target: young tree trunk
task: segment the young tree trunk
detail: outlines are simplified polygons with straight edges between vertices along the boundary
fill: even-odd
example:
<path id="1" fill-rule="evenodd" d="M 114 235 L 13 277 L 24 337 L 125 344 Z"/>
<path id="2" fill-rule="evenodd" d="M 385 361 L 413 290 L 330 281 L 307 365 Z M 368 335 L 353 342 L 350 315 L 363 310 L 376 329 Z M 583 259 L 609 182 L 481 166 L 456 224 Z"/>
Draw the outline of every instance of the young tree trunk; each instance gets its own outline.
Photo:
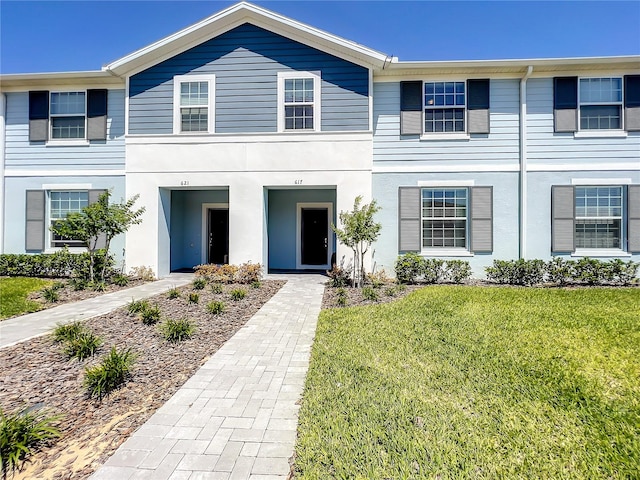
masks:
<path id="1" fill-rule="evenodd" d="M 105 256 L 102 267 L 101 276 L 101 281 L 103 282 L 105 281 L 105 277 L 107 261 L 107 256 L 109 251 L 110 241 L 111 240 L 107 235 L 105 243 Z"/>

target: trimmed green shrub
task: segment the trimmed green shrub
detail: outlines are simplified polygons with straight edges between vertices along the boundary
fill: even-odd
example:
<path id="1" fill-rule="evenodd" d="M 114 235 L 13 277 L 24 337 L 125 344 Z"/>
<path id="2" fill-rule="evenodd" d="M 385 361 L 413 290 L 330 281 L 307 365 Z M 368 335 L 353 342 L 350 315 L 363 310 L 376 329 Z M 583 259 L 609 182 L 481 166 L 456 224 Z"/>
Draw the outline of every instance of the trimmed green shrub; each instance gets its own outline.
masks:
<path id="1" fill-rule="evenodd" d="M 471 269 L 470 265 L 468 261 L 458 260 L 446 260 L 446 266 L 444 276 L 445 280 L 454 283 L 459 284 L 463 283 L 471 277 Z"/>
<path id="2" fill-rule="evenodd" d="M 214 301 L 216 300 L 209 302 L 207 305 L 207 311 L 213 315 L 217 315 L 221 313 L 225 310 L 225 303 L 222 301 Z"/>
<path id="3" fill-rule="evenodd" d="M 79 321 L 75 321 L 67 324 L 58 324 L 55 328 L 52 334 L 55 342 L 61 342 L 71 340 L 75 338 L 85 331 L 84 325 Z"/>
<path id="4" fill-rule="evenodd" d="M 422 274 L 424 270 L 423 264 L 424 260 L 422 257 L 415 253 L 410 252 L 400 256 L 396 260 L 394 267 L 397 281 L 401 283 L 416 283 L 418 279 Z"/>
<path id="5" fill-rule="evenodd" d="M 101 338 L 90 332 L 83 331 L 81 332 L 73 338 L 67 339 L 64 346 L 63 351 L 68 358 L 76 358 L 80 361 L 94 355 L 103 342 Z"/>
<path id="6" fill-rule="evenodd" d="M 207 282 L 205 278 L 201 277 L 197 277 L 199 278 L 194 279 L 192 283 L 192 288 L 195 290 L 201 290 L 205 287 Z"/>
<path id="7" fill-rule="evenodd" d="M 52 286 L 53 287 L 48 287 L 44 288 L 41 292 L 44 299 L 49 303 L 54 303 L 58 301 L 59 299 L 59 295 L 57 289 L 56 289 Z"/>
<path id="8" fill-rule="evenodd" d="M 104 357 L 99 365 L 85 368 L 84 386 L 87 390 L 90 397 L 96 397 L 100 400 L 124 382 L 130 374 L 130 370 L 135 360 L 135 356 L 129 348 L 119 352 L 114 345 L 106 356 Z"/>
<path id="9" fill-rule="evenodd" d="M 173 288 L 168 291 L 167 296 L 170 299 L 175 299 L 180 297 L 181 296 L 180 292 L 177 288 Z"/>
<path id="10" fill-rule="evenodd" d="M 546 268 L 545 262 L 541 260 L 529 260 L 519 259 L 514 261 L 502 260 L 494 260 L 492 267 L 486 267 L 485 270 L 489 279 L 498 283 L 507 284 L 529 286 L 542 283 L 544 281 Z"/>
<path id="11" fill-rule="evenodd" d="M 546 263 L 545 270 L 546 268 L 547 281 L 562 286 L 566 285 L 572 280 L 575 262 L 570 260 L 565 260 L 561 257 L 555 257 Z"/>
<path id="12" fill-rule="evenodd" d="M 235 289 L 230 292 L 231 298 L 235 301 L 239 301 L 245 298 L 247 293 L 246 290 L 245 290 L 241 288 L 237 288 L 239 289 Z"/>
<path id="13" fill-rule="evenodd" d="M 366 286 L 362 288 L 362 296 L 367 300 L 373 301 L 377 301 L 379 300 L 379 296 L 375 289 L 371 287 L 367 286 Z"/>
<path id="14" fill-rule="evenodd" d="M 422 259 L 421 266 L 421 272 L 422 278 L 425 283 L 430 284 L 439 283 L 443 278 L 445 274 L 445 261 L 440 259 L 428 258 L 430 259 Z"/>
<path id="15" fill-rule="evenodd" d="M 46 411 L 33 411 L 25 410 L 11 414 L 7 414 L 0 407 L 0 465 L 3 479 L 7 478 L 21 468 L 22 464 L 27 460 L 29 456 L 54 439 L 60 437 L 60 432 L 55 425 L 61 417 L 47 415 Z"/>
<path id="16" fill-rule="evenodd" d="M 199 294 L 195 293 L 191 292 L 193 293 L 189 293 L 188 300 L 188 302 L 192 304 L 196 304 L 199 303 Z"/>
<path id="17" fill-rule="evenodd" d="M 165 339 L 170 342 L 178 342 L 190 338 L 193 334 L 195 330 L 195 325 L 187 319 L 180 319 L 176 320 L 172 319 L 167 319 L 160 327 L 161 333 Z"/>
<path id="18" fill-rule="evenodd" d="M 583 283 L 590 285 L 595 285 L 600 283 L 604 283 L 606 273 L 603 263 L 598 260 L 587 257 L 584 257 L 574 262 L 574 280 Z"/>
<path id="19" fill-rule="evenodd" d="M 631 261 L 625 262 L 619 259 L 615 259 L 608 263 L 609 273 L 609 278 L 618 285 L 629 285 L 636 281 L 639 268 L 640 268 L 640 263 Z"/>
<path id="20" fill-rule="evenodd" d="M 157 323 L 160 319 L 161 313 L 160 308 L 156 305 L 152 306 L 154 307 L 149 306 L 140 313 L 140 318 L 145 325 L 152 325 Z"/>
<path id="21" fill-rule="evenodd" d="M 214 283 L 211 285 L 211 289 L 212 293 L 217 294 L 222 294 L 223 292 L 223 288 L 222 284 L 218 283 Z"/>
<path id="22" fill-rule="evenodd" d="M 137 301 L 132 299 L 132 300 L 126 307 L 129 315 L 135 315 L 141 313 L 150 307 L 148 300 L 139 300 Z"/>

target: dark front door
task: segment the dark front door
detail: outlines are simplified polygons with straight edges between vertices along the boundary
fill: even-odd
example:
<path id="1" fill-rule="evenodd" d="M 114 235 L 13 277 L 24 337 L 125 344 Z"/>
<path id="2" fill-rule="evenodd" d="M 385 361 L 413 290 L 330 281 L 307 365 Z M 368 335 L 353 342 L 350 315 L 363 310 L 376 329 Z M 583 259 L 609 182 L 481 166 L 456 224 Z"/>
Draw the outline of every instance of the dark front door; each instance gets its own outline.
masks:
<path id="1" fill-rule="evenodd" d="M 328 261 L 327 259 L 328 245 L 328 208 L 301 208 L 301 263 L 304 265 L 326 265 Z"/>
<path id="2" fill-rule="evenodd" d="M 208 263 L 219 264 L 224 264 L 228 263 L 229 244 L 229 213 L 228 209 L 208 209 Z"/>

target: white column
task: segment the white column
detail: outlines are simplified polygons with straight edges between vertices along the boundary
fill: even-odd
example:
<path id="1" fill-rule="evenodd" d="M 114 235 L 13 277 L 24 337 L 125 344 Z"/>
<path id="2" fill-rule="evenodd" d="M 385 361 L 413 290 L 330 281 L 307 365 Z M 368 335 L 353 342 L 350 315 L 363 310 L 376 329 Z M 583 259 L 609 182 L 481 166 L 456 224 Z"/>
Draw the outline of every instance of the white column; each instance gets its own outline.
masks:
<path id="1" fill-rule="evenodd" d="M 254 263 L 260 263 L 264 265 L 266 261 L 263 257 L 264 196 L 262 183 L 258 175 L 237 175 L 229 186 L 229 263 L 235 265 L 250 261 Z"/>

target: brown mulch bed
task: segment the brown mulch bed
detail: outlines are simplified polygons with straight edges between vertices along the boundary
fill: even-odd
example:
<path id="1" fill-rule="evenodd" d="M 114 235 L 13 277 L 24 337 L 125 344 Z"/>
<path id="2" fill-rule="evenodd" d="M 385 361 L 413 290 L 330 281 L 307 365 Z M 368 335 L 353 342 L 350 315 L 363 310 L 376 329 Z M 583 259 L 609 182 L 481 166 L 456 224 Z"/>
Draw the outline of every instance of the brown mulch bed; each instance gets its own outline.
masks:
<path id="1" fill-rule="evenodd" d="M 36 454 L 15 479 L 85 479 L 99 466 L 140 426 L 214 353 L 269 299 L 280 289 L 284 281 L 264 281 L 259 289 L 244 285 L 224 285 L 222 294 L 214 294 L 209 286 L 196 292 L 191 286 L 181 287 L 181 298 L 171 299 L 165 294 L 150 298 L 151 305 L 158 304 L 164 318 L 189 318 L 197 324 L 193 338 L 174 344 L 168 343 L 159 334 L 157 325 L 145 325 L 137 318 L 127 314 L 126 308 L 83 322 L 89 329 L 105 340 L 96 356 L 82 362 L 67 359 L 49 335 L 37 338 L 0 350 L 0 405 L 4 411 L 10 412 L 34 406 L 46 408 L 52 414 L 65 415 L 58 425 L 63 435 L 55 443 Z M 128 382 L 101 401 L 90 399 L 82 385 L 85 367 L 97 364 L 102 356 L 114 345 L 119 349 L 130 347 L 138 355 Z M 220 315 L 207 314 L 206 305 L 213 300 L 224 300 L 227 309 Z M 231 300 L 230 291 L 241 287 L 248 293 L 244 299 L 237 301 Z M 188 303 L 187 298 L 193 292 L 199 295 L 199 304 Z"/>

